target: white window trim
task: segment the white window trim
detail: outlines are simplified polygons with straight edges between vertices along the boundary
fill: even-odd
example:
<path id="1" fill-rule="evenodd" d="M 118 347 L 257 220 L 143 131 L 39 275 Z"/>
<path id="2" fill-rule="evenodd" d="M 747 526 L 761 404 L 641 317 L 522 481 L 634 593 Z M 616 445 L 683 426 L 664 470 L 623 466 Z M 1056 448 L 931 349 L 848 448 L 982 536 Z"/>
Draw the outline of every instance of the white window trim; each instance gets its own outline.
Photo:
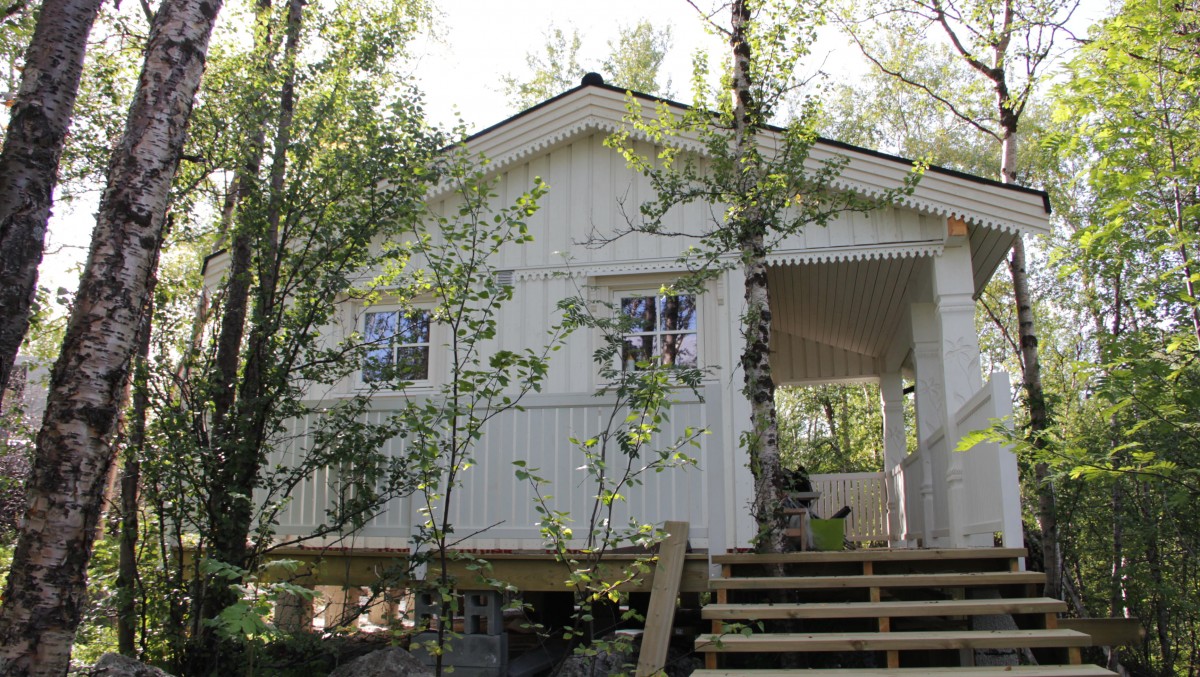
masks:
<path id="1" fill-rule="evenodd" d="M 669 335 L 682 336 L 692 335 L 696 337 L 695 357 L 696 361 L 695 368 L 702 368 L 704 363 L 701 337 L 703 329 L 702 320 L 704 313 L 702 306 L 703 295 L 693 294 L 680 294 L 692 298 L 696 315 L 694 329 L 667 330 L 657 326 L 651 330 L 626 333 L 624 338 L 643 337 L 654 341 L 653 358 L 661 357 L 657 347 L 659 339 Z M 670 295 L 662 293 L 661 285 L 657 287 L 647 287 L 643 286 L 626 289 L 614 289 L 611 295 L 614 311 L 619 314 L 623 312 L 622 302 L 626 299 L 635 298 L 652 298 L 656 304 L 656 324 L 661 321 L 661 315 L 657 310 L 660 299 Z M 626 365 L 618 363 L 617 368 L 625 369 Z M 619 362 L 624 358 L 618 357 Z"/>
<path id="2" fill-rule="evenodd" d="M 365 355 L 364 362 L 355 373 L 355 385 L 357 389 L 377 388 L 381 393 L 428 390 L 434 388 L 440 381 L 442 351 L 437 349 L 440 345 L 439 338 L 439 324 L 432 320 L 429 325 L 429 335 L 427 344 L 391 344 L 392 350 L 411 345 L 427 346 L 427 378 L 404 381 L 408 384 L 402 388 L 395 387 L 394 383 L 383 383 L 364 379 Z M 368 316 L 375 313 L 402 313 L 423 312 L 431 314 L 433 309 L 427 304 L 418 303 L 406 305 L 393 303 L 376 303 L 360 306 L 355 321 L 357 333 L 366 340 L 366 325 Z"/>

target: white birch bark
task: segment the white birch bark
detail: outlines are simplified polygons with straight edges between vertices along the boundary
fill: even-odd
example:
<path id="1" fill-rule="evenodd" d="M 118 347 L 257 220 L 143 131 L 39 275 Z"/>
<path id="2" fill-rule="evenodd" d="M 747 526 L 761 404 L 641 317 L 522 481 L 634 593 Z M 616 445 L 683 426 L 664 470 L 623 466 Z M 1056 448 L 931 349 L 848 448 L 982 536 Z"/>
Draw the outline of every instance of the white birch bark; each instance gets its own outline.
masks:
<path id="1" fill-rule="evenodd" d="M 756 549 L 761 552 L 783 552 L 786 546 L 783 502 L 784 480 L 778 442 L 778 432 L 774 399 L 775 389 L 770 365 L 771 314 L 766 263 L 765 234 L 768 228 L 763 211 L 749 200 L 731 216 L 729 226 L 737 233 L 744 268 L 746 309 L 743 324 L 744 347 L 740 362 L 744 372 L 744 392 L 751 406 L 751 427 L 746 446 L 754 482 L 754 496 L 752 511 L 758 526 Z M 751 79 L 752 50 L 747 33 L 751 12 L 745 0 L 735 0 L 731 6 L 730 44 L 733 54 L 733 83 L 735 156 L 743 165 L 744 194 L 751 195 L 760 177 L 755 135 L 761 123 Z"/>
<path id="2" fill-rule="evenodd" d="M 153 22 L 141 74 L 122 139 L 112 155 L 91 248 L 58 363 L 54 368 L 45 418 L 38 439 L 33 471 L 27 486 L 27 511 L 0 609 L 0 675 L 65 675 L 73 639 L 85 601 L 86 573 L 106 482 L 113 459 L 113 439 L 128 370 L 163 236 L 168 193 L 179 159 L 194 99 L 203 71 L 209 38 L 221 5 L 220 0 L 163 0 Z"/>
<path id="3" fill-rule="evenodd" d="M 25 55 L 25 66 L 0 155 L 0 405 L 7 387 L 15 358 L 29 326 L 30 314 L 59 165 L 78 91 L 88 37 L 100 7 L 100 0 L 46 0 L 41 7 L 33 37 Z"/>

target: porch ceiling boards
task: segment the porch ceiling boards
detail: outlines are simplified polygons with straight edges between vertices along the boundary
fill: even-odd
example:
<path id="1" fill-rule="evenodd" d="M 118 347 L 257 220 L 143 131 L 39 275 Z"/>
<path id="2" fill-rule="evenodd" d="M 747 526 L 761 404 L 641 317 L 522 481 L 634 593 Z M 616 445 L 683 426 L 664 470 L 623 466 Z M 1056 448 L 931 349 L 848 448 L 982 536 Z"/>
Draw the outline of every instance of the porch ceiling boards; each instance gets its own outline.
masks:
<path id="1" fill-rule="evenodd" d="M 907 305 L 906 300 L 921 258 L 899 257 L 881 260 L 824 262 L 770 267 L 768 274 L 772 300 L 773 328 L 777 339 L 772 359 L 780 384 L 872 377 L 879 373 L 878 360 L 889 346 L 901 323 Z"/>
<path id="2" fill-rule="evenodd" d="M 982 227 L 977 225 L 970 225 L 969 231 L 971 254 L 973 265 L 973 279 L 976 299 L 980 295 L 1001 262 L 1005 260 L 1015 240 L 1014 234 L 995 229 Z"/>

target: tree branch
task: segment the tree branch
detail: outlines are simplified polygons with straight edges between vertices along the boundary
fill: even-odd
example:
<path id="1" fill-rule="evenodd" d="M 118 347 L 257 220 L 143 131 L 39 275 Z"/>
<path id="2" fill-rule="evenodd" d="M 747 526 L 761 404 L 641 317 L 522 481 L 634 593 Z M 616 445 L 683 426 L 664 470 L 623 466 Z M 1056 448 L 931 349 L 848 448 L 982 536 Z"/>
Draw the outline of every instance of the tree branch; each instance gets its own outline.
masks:
<path id="1" fill-rule="evenodd" d="M 718 33 L 727 37 L 731 35 L 730 31 L 713 20 L 713 17 L 720 13 L 724 7 L 718 9 L 708 14 L 698 6 L 694 0 L 686 0 L 688 4 L 692 6 L 705 24 Z"/>
<path id="2" fill-rule="evenodd" d="M 933 7 L 936 16 L 936 20 L 941 26 L 955 49 L 964 59 L 967 63 L 994 82 L 999 82 L 1003 77 L 1003 70 L 992 69 L 979 60 L 964 46 L 955 30 L 950 25 L 946 13 L 942 7 L 940 0 L 935 0 Z"/>
<path id="3" fill-rule="evenodd" d="M 952 102 L 933 91 L 930 86 L 910 78 L 900 71 L 889 68 L 870 52 L 854 31 L 848 29 L 851 38 L 859 48 L 861 54 L 873 64 L 882 72 L 899 80 L 905 84 L 925 92 L 929 96 L 948 108 L 955 117 L 998 141 L 1002 140 L 998 133 L 981 124 L 971 116 L 963 112 Z"/>
<path id="4" fill-rule="evenodd" d="M 986 300 L 981 298 L 980 302 L 988 314 L 992 321 L 1011 348 L 1019 363 L 1023 364 L 1022 353 L 1020 348 L 1011 335 L 1004 323 L 993 310 Z"/>

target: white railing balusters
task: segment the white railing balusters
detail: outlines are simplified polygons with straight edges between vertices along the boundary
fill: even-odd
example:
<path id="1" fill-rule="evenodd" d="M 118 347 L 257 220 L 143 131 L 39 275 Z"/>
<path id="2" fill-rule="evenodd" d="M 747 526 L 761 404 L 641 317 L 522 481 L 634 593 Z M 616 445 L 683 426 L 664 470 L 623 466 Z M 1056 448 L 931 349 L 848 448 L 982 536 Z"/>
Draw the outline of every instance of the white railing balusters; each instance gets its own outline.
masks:
<path id="1" fill-rule="evenodd" d="M 852 542 L 889 541 L 887 518 L 887 491 L 884 472 L 867 473 L 817 474 L 810 476 L 814 491 L 821 493 L 814 510 L 821 517 L 830 517 L 844 506 L 849 506 L 851 511 L 846 523 L 846 538 Z"/>

